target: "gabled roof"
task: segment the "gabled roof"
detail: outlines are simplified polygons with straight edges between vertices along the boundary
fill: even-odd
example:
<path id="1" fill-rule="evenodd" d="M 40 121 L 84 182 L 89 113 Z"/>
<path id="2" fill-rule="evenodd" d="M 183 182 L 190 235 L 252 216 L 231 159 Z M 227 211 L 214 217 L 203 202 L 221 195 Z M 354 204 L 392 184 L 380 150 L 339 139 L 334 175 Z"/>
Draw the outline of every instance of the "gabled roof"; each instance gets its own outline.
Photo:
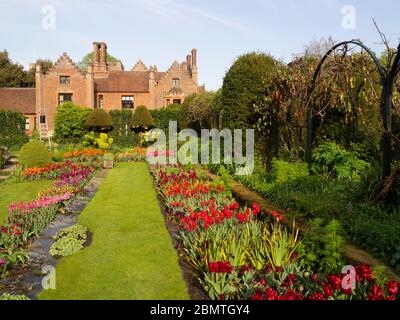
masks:
<path id="1" fill-rule="evenodd" d="M 48 74 L 57 70 L 58 69 L 73 69 L 77 72 L 81 73 L 83 75 L 82 71 L 78 68 L 78 67 L 68 55 L 64 51 L 63 55 L 61 55 L 55 63 L 47 72 L 47 74 Z"/>
<path id="2" fill-rule="evenodd" d="M 110 71 L 107 77 L 103 78 L 94 78 L 95 87 L 95 91 L 100 92 L 149 92 L 149 72 L 137 71 Z"/>
<path id="3" fill-rule="evenodd" d="M 35 104 L 36 104 L 35 88 L 0 88 L 0 109 L 10 110 L 14 111 L 18 111 L 27 114 L 35 114 L 36 112 Z"/>
<path id="4" fill-rule="evenodd" d="M 132 71 L 137 71 L 144 72 L 148 71 L 148 70 L 144 63 L 140 58 L 138 61 L 132 69 Z"/>

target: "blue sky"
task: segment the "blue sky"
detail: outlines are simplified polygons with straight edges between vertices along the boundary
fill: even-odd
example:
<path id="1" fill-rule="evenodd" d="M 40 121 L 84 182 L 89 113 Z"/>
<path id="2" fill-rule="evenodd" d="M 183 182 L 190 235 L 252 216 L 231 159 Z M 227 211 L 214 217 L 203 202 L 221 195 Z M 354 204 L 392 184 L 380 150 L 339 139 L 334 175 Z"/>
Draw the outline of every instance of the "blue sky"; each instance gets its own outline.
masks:
<path id="1" fill-rule="evenodd" d="M 7 49 L 12 59 L 26 66 L 37 58 L 47 58 L 55 61 L 65 50 L 76 63 L 87 53 L 91 51 L 93 41 L 107 41 L 109 53 L 121 59 L 126 69 L 130 69 L 140 57 L 147 65 L 156 64 L 159 70 L 166 70 L 174 60 L 182 61 L 194 46 L 198 49 L 199 83 L 205 83 L 208 90 L 218 89 L 221 85 L 224 74 L 238 55 L 251 51 L 264 51 L 286 61 L 290 60 L 293 54 L 301 52 L 306 44 L 315 39 L 332 36 L 336 40 L 359 38 L 377 51 L 381 51 L 380 40 L 372 21 L 374 17 L 389 39 L 392 46 L 397 46 L 400 36 L 400 25 L 398 15 L 400 11 L 400 1 L 394 0 L 250 0 L 244 1 L 232 0 L 70 0 L 0 0 L 0 50 Z M 342 7 L 351 4 L 356 10 L 356 29 L 345 30 L 342 26 Z M 55 28 L 43 28 L 42 23 L 48 12 L 42 13 L 46 5 L 51 5 L 55 13 Z"/>

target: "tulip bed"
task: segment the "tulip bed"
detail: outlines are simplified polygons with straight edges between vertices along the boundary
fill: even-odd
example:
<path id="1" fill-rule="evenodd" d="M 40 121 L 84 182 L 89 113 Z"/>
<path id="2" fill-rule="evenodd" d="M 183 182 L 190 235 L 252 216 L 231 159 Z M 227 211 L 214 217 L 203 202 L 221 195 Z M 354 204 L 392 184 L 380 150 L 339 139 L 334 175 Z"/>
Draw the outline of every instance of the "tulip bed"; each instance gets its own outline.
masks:
<path id="1" fill-rule="evenodd" d="M 40 167 L 28 169 L 22 172 L 22 179 L 29 180 L 33 180 L 50 179 L 55 180 L 53 186 L 39 193 L 38 197 L 34 200 L 26 202 L 12 203 L 8 206 L 8 216 L 3 226 L 0 226 L 0 277 L 4 276 L 8 270 L 20 263 L 24 263 L 27 259 L 27 255 L 24 248 L 29 241 L 40 233 L 54 218 L 59 208 L 71 199 L 75 194 L 79 192 L 90 178 L 95 170 L 92 165 L 74 164 L 71 162 L 65 162 L 61 163 L 50 163 Z"/>
<path id="2" fill-rule="evenodd" d="M 146 159 L 146 155 L 147 149 L 143 148 L 136 147 L 128 151 L 117 154 L 116 159 L 119 162 L 136 162 L 143 161 Z"/>
<path id="3" fill-rule="evenodd" d="M 386 279 L 380 270 L 364 265 L 356 265 L 353 279 L 349 274 L 333 274 L 303 271 L 299 262 L 302 258 L 297 249 L 302 239 L 294 224 L 290 229 L 281 223 L 282 216 L 277 212 L 268 213 L 262 212 L 257 204 L 247 207 L 240 206 L 225 187 L 222 181 L 211 181 L 207 176 L 197 173 L 190 167 L 152 165 L 151 170 L 156 180 L 160 193 L 164 197 L 168 219 L 179 225 L 179 231 L 177 235 L 179 252 L 193 268 L 201 286 L 211 299 L 292 300 L 395 300 L 400 298 L 397 282 Z M 355 278 L 355 287 L 351 282 Z"/>
<path id="4" fill-rule="evenodd" d="M 68 161 L 68 160 L 74 162 L 91 162 L 102 158 L 106 153 L 107 152 L 103 150 L 91 149 L 86 149 L 82 150 L 79 150 L 68 152 L 63 155 L 63 158 Z"/>

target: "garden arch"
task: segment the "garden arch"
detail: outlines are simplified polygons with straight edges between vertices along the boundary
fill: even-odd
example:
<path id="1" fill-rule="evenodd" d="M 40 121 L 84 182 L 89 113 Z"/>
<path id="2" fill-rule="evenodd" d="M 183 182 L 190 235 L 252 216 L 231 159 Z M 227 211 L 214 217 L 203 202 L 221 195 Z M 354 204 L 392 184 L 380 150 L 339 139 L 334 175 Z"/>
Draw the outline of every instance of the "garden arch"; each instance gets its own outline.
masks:
<path id="1" fill-rule="evenodd" d="M 391 174 L 391 162 L 392 158 L 391 149 L 392 138 L 391 133 L 392 101 L 393 93 L 393 89 L 396 79 L 400 72 L 400 44 L 399 44 L 395 58 L 393 62 L 390 66 L 389 70 L 385 70 L 376 55 L 368 47 L 358 40 L 347 41 L 341 42 L 333 46 L 324 56 L 321 60 L 314 74 L 309 95 L 310 99 L 314 91 L 317 80 L 323 65 L 328 58 L 334 51 L 340 47 L 350 45 L 355 45 L 365 50 L 372 59 L 379 73 L 382 87 L 382 93 L 380 109 L 381 111 L 381 120 L 384 131 L 382 138 L 381 155 L 382 153 L 381 170 L 381 183 Z M 312 134 L 313 114 L 314 110 L 311 102 L 309 103 L 307 113 L 307 134 L 306 159 L 310 167 L 312 162 Z"/>

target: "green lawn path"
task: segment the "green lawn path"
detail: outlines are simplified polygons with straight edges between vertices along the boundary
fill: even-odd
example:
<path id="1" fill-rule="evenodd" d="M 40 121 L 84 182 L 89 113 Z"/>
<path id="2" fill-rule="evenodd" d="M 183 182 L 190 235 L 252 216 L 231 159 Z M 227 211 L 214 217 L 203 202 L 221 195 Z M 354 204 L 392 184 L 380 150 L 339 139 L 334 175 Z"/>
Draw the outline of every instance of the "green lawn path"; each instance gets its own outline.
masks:
<path id="1" fill-rule="evenodd" d="M 162 216 L 156 196 L 151 177 L 145 163 L 135 163 L 131 164 L 117 164 L 117 167 L 110 171 L 95 196 L 79 217 L 78 223 L 87 226 L 93 234 L 93 241 L 90 246 L 75 255 L 61 259 L 56 268 L 56 290 L 44 290 L 39 294 L 38 299 L 121 299 L 125 300 L 134 299 L 161 299 L 172 300 L 189 299 L 187 290 L 178 261 L 178 256 L 173 246 Z"/>
<path id="2" fill-rule="evenodd" d="M 20 182 L 10 181 L 6 180 L 6 181 L 0 183 L 0 225 L 4 222 L 7 216 L 8 212 L 7 208 L 12 202 L 27 201 L 32 200 L 36 198 L 38 193 L 50 187 L 54 182 L 46 180 L 34 181 L 26 181 Z"/>

